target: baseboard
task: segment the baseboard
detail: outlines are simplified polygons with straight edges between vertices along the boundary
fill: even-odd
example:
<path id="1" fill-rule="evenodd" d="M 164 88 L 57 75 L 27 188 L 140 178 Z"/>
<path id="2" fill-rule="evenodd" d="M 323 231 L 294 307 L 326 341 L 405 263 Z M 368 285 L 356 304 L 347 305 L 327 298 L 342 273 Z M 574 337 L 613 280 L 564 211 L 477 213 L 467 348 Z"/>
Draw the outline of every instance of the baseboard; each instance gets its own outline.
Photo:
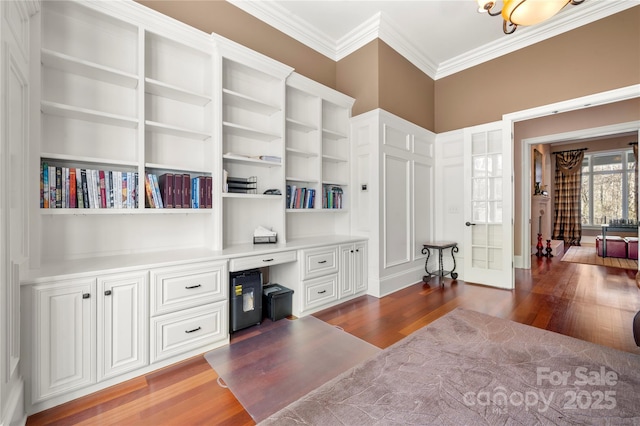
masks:
<path id="1" fill-rule="evenodd" d="M 6 412 L 4 410 L 1 424 L 11 426 L 23 426 L 26 424 L 27 416 L 25 411 L 24 396 L 25 389 L 23 380 L 19 379 L 11 387 L 9 395 L 7 395 Z"/>
<path id="2" fill-rule="evenodd" d="M 424 266 L 419 266 L 392 275 L 386 276 L 381 278 L 378 286 L 379 290 L 379 297 L 382 297 L 422 281 L 422 277 L 425 275 Z"/>

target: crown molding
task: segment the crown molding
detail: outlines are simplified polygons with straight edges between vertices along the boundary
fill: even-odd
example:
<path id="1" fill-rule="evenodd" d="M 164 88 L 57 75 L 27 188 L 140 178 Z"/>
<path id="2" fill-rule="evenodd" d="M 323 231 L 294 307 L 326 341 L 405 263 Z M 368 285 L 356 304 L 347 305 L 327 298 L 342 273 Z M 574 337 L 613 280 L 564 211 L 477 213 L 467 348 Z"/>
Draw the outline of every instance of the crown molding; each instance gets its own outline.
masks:
<path id="1" fill-rule="evenodd" d="M 638 5 L 638 0 L 621 0 L 619 1 L 592 1 L 576 6 L 566 6 L 574 8 L 571 13 L 559 15 L 554 19 L 538 25 L 534 27 L 518 28 L 514 36 L 506 36 L 493 42 L 450 59 L 441 63 L 435 76 L 436 80 L 456 73 L 542 41 L 555 36 Z M 500 19 L 496 17 L 496 25 L 501 25 Z"/>
<path id="2" fill-rule="evenodd" d="M 403 35 L 401 28 L 387 17 L 379 13 L 364 22 L 339 40 L 334 40 L 326 34 L 290 13 L 285 8 L 274 2 L 260 1 L 226 0 L 235 6 L 329 58 L 337 61 L 356 51 L 377 38 L 381 39 L 432 79 L 437 80 L 534 44 L 563 33 L 638 5 L 640 0 L 589 0 L 578 6 L 566 6 L 573 8 L 571 13 L 560 14 L 551 20 L 533 27 L 520 27 L 514 35 L 506 36 L 479 48 L 467 52 L 438 64 L 420 52 L 416 46 Z M 501 25 L 500 18 L 495 17 L 496 25 Z"/>
<path id="3" fill-rule="evenodd" d="M 267 1 L 258 1 L 226 0 L 230 3 L 242 10 L 311 48 L 337 62 L 336 49 L 336 42 L 330 37 L 305 21 L 301 20 L 276 3 Z"/>
<path id="4" fill-rule="evenodd" d="M 361 48 L 370 42 L 380 37 L 380 29 L 382 25 L 382 14 L 378 12 L 353 30 L 337 41 L 336 46 L 336 51 L 335 56 L 336 60 L 340 60 Z"/>

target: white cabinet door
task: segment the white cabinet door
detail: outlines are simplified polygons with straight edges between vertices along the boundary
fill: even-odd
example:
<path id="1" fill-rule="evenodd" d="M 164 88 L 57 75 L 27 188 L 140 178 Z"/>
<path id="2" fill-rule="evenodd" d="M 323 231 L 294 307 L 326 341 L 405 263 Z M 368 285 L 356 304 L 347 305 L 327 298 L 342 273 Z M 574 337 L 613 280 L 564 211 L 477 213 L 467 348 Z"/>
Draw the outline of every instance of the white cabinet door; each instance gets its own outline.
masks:
<path id="1" fill-rule="evenodd" d="M 34 334 L 33 359 L 34 379 L 32 395 L 34 401 L 38 401 L 84 387 L 95 382 L 95 369 L 96 349 L 94 336 L 96 313 L 95 278 L 65 281 L 59 284 L 40 285 L 33 288 L 33 314 L 35 318 L 36 330 Z"/>
<path id="2" fill-rule="evenodd" d="M 98 381 L 143 367 L 148 364 L 148 305 L 147 301 L 148 287 L 148 271 L 111 275 L 98 278 L 97 286 L 98 300 L 98 345 L 97 349 L 98 357 Z"/>
<path id="3" fill-rule="evenodd" d="M 367 245 L 364 241 L 340 246 L 340 269 L 339 298 L 343 298 L 366 290 L 368 286 L 367 275 Z"/>
<path id="4" fill-rule="evenodd" d="M 354 294 L 354 282 L 353 278 L 355 249 L 353 244 L 340 246 L 340 267 L 339 299 Z"/>
<path id="5" fill-rule="evenodd" d="M 364 242 L 359 242 L 354 244 L 355 250 L 352 266 L 353 272 L 353 283 L 354 293 L 358 293 L 367 290 L 368 286 L 367 261 L 368 257 L 367 248 L 367 244 Z"/>

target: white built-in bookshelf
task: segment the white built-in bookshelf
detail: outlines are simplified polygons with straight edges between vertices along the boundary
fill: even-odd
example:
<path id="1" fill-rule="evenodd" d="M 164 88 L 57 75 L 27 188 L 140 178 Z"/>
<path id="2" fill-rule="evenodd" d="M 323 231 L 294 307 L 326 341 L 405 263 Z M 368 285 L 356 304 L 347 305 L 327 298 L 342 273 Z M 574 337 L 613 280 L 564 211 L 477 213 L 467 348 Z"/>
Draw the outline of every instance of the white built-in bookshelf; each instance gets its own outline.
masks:
<path id="1" fill-rule="evenodd" d="M 287 80 L 286 115 L 286 183 L 291 199 L 286 201 L 287 223 L 287 236 L 302 237 L 320 235 L 324 233 L 349 233 L 348 214 L 348 194 L 350 179 L 350 168 L 349 120 L 354 99 L 328 88 L 294 72 Z M 306 202 L 310 189 L 313 194 L 313 202 Z"/>
<path id="2" fill-rule="evenodd" d="M 41 187 L 40 213 L 31 217 L 38 241 L 33 247 L 33 265 L 87 257 L 96 257 L 126 252 L 134 253 L 170 249 L 205 248 L 220 250 L 252 242 L 253 229 L 262 226 L 277 232 L 279 242 L 309 236 L 349 232 L 348 204 L 350 175 L 349 119 L 353 99 L 293 72 L 291 68 L 222 37 L 203 33 L 168 19 L 165 23 L 146 15 L 142 6 L 121 3 L 43 2 L 40 38 L 40 104 L 38 148 L 40 166 L 77 170 L 78 184 L 82 170 L 102 170 L 106 182 L 107 204 L 83 205 L 78 201 L 55 204 Z M 145 176 L 159 176 L 208 177 L 211 181 L 211 208 L 174 208 L 153 208 L 146 199 Z M 287 189 L 293 186 L 314 190 L 315 202 L 295 208 L 288 203 Z M 224 177 L 256 179 L 251 193 L 230 192 Z M 123 175 L 129 183 L 123 186 L 138 200 L 114 202 L 112 198 L 118 195 Z M 323 192 L 339 188 L 340 204 L 323 203 Z M 47 248 L 53 240 L 63 248 L 52 251 Z M 142 13 L 132 20 L 131 7 Z M 281 194 L 265 194 L 265 190 L 277 190 Z"/>

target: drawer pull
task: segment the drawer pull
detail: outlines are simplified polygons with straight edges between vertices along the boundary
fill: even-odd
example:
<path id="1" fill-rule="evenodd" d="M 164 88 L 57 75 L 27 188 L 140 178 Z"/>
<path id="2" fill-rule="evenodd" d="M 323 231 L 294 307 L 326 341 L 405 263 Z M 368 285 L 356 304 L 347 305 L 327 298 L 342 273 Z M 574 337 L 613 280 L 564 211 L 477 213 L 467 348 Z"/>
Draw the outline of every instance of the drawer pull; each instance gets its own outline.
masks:
<path id="1" fill-rule="evenodd" d="M 83 299 L 89 299 L 90 297 L 90 293 L 84 293 L 82 296 Z"/>
<path id="2" fill-rule="evenodd" d="M 104 293 L 105 296 L 110 296 L 112 293 L 112 291 L 110 290 L 106 290 Z"/>
<path id="3" fill-rule="evenodd" d="M 327 260 L 321 260 L 323 261 L 318 261 L 318 264 L 323 264 L 327 262 Z"/>
<path id="4" fill-rule="evenodd" d="M 186 330 L 185 333 L 191 333 L 201 330 L 201 327 L 197 327 L 197 328 L 190 330 Z"/>
<path id="5" fill-rule="evenodd" d="M 263 262 L 270 262 L 274 260 L 275 259 L 272 258 L 268 259 L 263 259 Z"/>
<path id="6" fill-rule="evenodd" d="M 319 291 L 316 293 L 321 294 L 326 293 L 327 290 L 321 290 L 323 291 Z"/>
<path id="7" fill-rule="evenodd" d="M 193 289 L 198 288 L 203 286 L 200 284 L 196 284 L 198 285 L 186 286 L 185 289 Z"/>

